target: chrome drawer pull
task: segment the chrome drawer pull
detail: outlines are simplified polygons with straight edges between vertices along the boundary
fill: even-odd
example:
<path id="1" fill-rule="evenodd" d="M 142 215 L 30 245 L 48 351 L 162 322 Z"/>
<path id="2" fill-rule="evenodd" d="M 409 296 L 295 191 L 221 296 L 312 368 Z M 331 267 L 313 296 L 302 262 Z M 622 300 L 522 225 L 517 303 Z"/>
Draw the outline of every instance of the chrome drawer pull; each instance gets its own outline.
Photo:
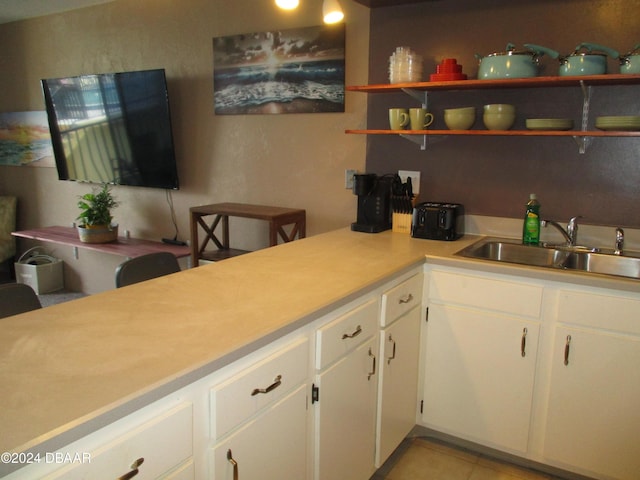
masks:
<path id="1" fill-rule="evenodd" d="M 376 370 L 376 358 L 374 354 L 372 352 L 371 348 L 369 348 L 368 353 L 369 357 L 371 357 L 373 361 L 372 367 L 372 371 L 368 373 L 368 379 L 369 381 L 374 374 L 375 376 Z"/>
<path id="2" fill-rule="evenodd" d="M 391 333 L 388 338 L 388 341 L 393 343 L 392 352 L 391 356 L 387 358 L 387 361 L 389 365 L 394 358 L 395 360 L 396 352 L 396 343 L 393 339 Z"/>
<path id="3" fill-rule="evenodd" d="M 239 478 L 238 467 L 238 463 L 233 459 L 232 452 L 229 448 L 227 454 L 227 458 L 229 462 L 233 467 L 233 480 L 238 480 Z"/>
<path id="4" fill-rule="evenodd" d="M 128 480 L 138 475 L 139 471 L 138 467 L 144 462 L 144 458 L 142 457 L 133 462 L 133 463 L 130 467 L 132 470 L 118 478 L 117 480 Z"/>
<path id="5" fill-rule="evenodd" d="M 358 325 L 355 331 L 351 334 L 343 334 L 342 337 L 343 340 L 346 339 L 354 338 L 355 337 L 362 333 L 362 329 L 360 325 Z"/>
<path id="6" fill-rule="evenodd" d="M 410 292 L 409 294 L 404 297 L 399 299 L 398 302 L 400 304 L 404 304 L 408 303 L 412 301 L 414 297 L 413 296 Z"/>
<path id="7" fill-rule="evenodd" d="M 266 388 L 264 389 L 256 388 L 252 391 L 251 396 L 254 396 L 258 394 L 265 394 L 270 392 L 282 384 L 282 375 L 278 375 L 274 380 L 274 382 Z"/>
<path id="8" fill-rule="evenodd" d="M 521 356 L 524 357 L 526 356 L 526 338 L 528 331 L 528 329 L 527 328 L 523 328 L 523 331 L 521 341 Z"/>
<path id="9" fill-rule="evenodd" d="M 569 364 L 569 357 L 570 349 L 571 335 L 567 335 L 566 340 L 566 342 L 564 352 L 564 364 L 565 366 Z"/>

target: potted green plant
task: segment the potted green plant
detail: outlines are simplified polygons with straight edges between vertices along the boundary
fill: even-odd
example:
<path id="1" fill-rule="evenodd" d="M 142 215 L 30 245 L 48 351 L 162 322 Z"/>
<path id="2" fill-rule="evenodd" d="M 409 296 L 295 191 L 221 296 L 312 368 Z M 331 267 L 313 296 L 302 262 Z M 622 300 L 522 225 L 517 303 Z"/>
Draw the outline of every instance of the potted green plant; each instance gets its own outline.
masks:
<path id="1" fill-rule="evenodd" d="M 82 242 L 89 243 L 104 243 L 115 241 L 118 235 L 118 225 L 112 223 L 112 219 L 111 210 L 118 206 L 118 203 L 113 196 L 108 185 L 104 184 L 100 189 L 83 195 L 79 197 L 78 205 L 80 213 L 76 220 L 80 221 L 78 227 L 79 237 Z"/>

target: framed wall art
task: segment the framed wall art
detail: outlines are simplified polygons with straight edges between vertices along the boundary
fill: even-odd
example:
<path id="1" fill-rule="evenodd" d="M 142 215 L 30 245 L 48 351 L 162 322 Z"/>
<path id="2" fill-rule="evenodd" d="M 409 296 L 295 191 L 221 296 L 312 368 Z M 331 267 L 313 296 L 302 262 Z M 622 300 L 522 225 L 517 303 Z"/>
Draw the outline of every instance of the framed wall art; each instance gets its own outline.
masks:
<path id="1" fill-rule="evenodd" d="M 0 113 L 0 165 L 51 167 L 55 166 L 47 116 L 45 111 L 30 111 L 23 112 Z"/>
<path id="2" fill-rule="evenodd" d="M 214 107 L 216 115 L 309 113 L 344 112 L 345 72 L 345 25 L 341 24 L 333 26 L 320 26 L 218 37 L 213 39 L 214 87 Z"/>

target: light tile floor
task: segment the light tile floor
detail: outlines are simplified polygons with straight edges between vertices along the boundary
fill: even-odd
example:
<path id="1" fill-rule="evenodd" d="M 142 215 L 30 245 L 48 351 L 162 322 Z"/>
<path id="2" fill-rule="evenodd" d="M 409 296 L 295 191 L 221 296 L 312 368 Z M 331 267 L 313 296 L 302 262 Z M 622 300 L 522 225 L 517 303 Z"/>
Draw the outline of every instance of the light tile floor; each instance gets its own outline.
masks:
<path id="1" fill-rule="evenodd" d="M 562 480 L 551 475 L 520 467 L 465 450 L 455 448 L 445 444 L 423 438 L 407 439 L 370 480 Z"/>

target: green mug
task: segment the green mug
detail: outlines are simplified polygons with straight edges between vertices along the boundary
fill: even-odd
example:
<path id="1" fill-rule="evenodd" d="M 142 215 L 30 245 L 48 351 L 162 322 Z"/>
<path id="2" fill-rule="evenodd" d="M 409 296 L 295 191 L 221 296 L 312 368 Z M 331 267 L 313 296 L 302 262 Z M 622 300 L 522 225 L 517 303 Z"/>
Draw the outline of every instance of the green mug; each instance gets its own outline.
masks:
<path id="1" fill-rule="evenodd" d="M 390 108 L 389 111 L 389 122 L 391 130 L 400 130 L 405 128 L 408 124 L 410 120 L 408 110 L 404 108 Z"/>
<path id="2" fill-rule="evenodd" d="M 411 130 L 423 130 L 430 126 L 434 120 L 434 116 L 430 113 L 424 108 L 411 108 L 409 111 L 410 122 L 410 126 Z"/>

